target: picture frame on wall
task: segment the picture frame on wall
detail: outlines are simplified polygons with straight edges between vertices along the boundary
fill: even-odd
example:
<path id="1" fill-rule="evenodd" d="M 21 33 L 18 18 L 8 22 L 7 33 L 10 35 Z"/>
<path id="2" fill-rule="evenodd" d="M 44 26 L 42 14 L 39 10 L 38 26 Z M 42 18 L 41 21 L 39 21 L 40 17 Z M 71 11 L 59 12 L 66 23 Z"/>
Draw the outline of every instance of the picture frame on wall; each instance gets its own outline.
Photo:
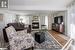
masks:
<path id="1" fill-rule="evenodd" d="M 8 0 L 0 0 L 0 8 L 8 8 Z"/>

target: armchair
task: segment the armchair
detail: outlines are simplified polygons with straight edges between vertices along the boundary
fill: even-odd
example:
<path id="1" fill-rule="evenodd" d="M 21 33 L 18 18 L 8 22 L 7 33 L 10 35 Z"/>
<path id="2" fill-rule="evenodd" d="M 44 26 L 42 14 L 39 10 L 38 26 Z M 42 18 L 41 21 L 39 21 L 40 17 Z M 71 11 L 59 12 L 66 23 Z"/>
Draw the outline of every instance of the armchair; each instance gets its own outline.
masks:
<path id="1" fill-rule="evenodd" d="M 11 27 L 9 26 L 13 26 L 16 31 L 23 32 L 21 31 L 26 29 L 27 31 L 27 33 L 31 33 L 31 25 L 28 25 L 28 27 L 23 27 L 26 26 L 22 23 L 8 23 L 6 27 L 4 28 L 3 27 L 3 32 L 4 40 L 5 42 L 9 42 L 6 31 L 6 28 Z"/>
<path id="2" fill-rule="evenodd" d="M 25 30 L 17 32 L 16 31 L 13 26 L 9 26 L 11 27 L 6 28 L 6 30 L 9 42 L 10 48 L 10 50 L 20 50 L 27 49 L 34 46 L 34 39 L 31 34 L 27 34 Z"/>

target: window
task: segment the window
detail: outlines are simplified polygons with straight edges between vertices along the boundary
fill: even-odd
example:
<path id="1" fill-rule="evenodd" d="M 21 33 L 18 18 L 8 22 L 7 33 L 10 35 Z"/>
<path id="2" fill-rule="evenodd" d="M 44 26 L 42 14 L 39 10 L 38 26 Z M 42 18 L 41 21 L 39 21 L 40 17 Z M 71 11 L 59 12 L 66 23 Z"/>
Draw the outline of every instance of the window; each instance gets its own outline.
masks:
<path id="1" fill-rule="evenodd" d="M 45 23 L 47 30 L 48 28 L 48 16 L 45 16 Z"/>
<path id="2" fill-rule="evenodd" d="M 19 22 L 26 24 L 29 24 L 29 17 L 27 16 L 19 16 Z"/>

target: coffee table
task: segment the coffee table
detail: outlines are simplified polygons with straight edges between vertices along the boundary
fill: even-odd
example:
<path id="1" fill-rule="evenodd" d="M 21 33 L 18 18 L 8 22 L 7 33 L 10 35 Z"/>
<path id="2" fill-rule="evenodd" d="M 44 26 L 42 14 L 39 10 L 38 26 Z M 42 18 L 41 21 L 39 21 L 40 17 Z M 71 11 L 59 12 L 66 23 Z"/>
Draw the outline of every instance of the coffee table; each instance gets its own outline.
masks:
<path id="1" fill-rule="evenodd" d="M 36 42 L 41 43 L 45 41 L 45 33 L 43 32 L 36 32 L 35 35 L 35 41 L 38 41 Z"/>

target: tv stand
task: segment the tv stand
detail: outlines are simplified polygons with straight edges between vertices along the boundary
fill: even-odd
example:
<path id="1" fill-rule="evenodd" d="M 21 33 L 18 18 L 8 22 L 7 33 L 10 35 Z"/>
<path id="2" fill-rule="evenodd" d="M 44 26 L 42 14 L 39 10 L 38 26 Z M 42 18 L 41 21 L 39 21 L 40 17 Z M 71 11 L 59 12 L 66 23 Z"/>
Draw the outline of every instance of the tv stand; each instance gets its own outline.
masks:
<path id="1" fill-rule="evenodd" d="M 52 30 L 59 31 L 59 24 L 53 23 L 52 24 Z"/>
<path id="2" fill-rule="evenodd" d="M 52 30 L 62 33 L 64 32 L 64 26 L 65 25 L 61 24 L 52 23 Z"/>
<path id="3" fill-rule="evenodd" d="M 54 17 L 54 23 L 52 23 L 52 30 L 54 30 L 61 33 L 64 33 L 64 25 L 63 16 L 56 16 L 58 17 Z"/>

